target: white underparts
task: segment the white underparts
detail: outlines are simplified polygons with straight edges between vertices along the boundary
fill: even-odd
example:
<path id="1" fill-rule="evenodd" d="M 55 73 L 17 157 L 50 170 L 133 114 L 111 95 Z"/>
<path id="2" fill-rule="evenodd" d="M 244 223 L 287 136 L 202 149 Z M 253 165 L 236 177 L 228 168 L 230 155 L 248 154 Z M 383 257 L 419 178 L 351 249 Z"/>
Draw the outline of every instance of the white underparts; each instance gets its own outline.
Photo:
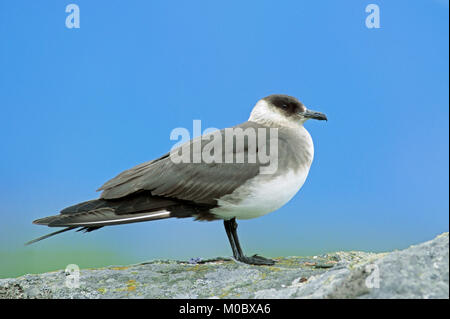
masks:
<path id="1" fill-rule="evenodd" d="M 218 200 L 219 207 L 212 209 L 211 213 L 223 219 L 230 219 L 234 217 L 238 219 L 249 219 L 259 217 L 274 211 L 280 208 L 293 198 L 303 185 L 309 172 L 309 167 L 305 167 L 296 171 L 290 171 L 285 174 L 278 176 L 274 178 L 270 175 L 260 175 L 255 178 L 248 181 L 230 194 L 225 196 Z"/>

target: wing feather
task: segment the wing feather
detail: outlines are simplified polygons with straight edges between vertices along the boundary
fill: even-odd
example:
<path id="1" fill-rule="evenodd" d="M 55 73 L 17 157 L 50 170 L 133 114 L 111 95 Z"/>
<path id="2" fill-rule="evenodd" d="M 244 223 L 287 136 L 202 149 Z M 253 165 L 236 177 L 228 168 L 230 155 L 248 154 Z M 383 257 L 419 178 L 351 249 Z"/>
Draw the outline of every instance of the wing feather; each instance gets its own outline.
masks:
<path id="1" fill-rule="evenodd" d="M 141 164 L 123 172 L 103 185 L 99 190 L 103 191 L 101 195 L 101 199 L 117 199 L 142 190 L 150 191 L 152 195 L 177 199 L 206 204 L 215 204 L 217 199 L 232 192 L 247 181 L 258 174 L 261 166 L 258 155 L 255 163 L 225 163 L 226 153 L 231 151 L 234 159 L 239 154 L 247 158 L 249 150 L 248 140 L 246 138 L 244 144 L 239 146 L 234 142 L 232 150 L 228 150 L 224 145 L 225 131 L 221 129 L 220 134 L 222 141 L 222 163 L 192 163 L 177 163 L 173 157 L 183 146 L 171 153 L 166 154 L 158 159 Z M 248 128 L 257 129 L 264 126 L 251 122 L 247 122 L 237 126 L 244 130 Z M 211 139 L 209 135 L 198 138 L 202 139 L 201 152 Z M 197 138 L 188 142 L 192 160 L 195 150 L 193 145 Z M 270 142 L 270 135 L 266 134 L 267 141 Z"/>

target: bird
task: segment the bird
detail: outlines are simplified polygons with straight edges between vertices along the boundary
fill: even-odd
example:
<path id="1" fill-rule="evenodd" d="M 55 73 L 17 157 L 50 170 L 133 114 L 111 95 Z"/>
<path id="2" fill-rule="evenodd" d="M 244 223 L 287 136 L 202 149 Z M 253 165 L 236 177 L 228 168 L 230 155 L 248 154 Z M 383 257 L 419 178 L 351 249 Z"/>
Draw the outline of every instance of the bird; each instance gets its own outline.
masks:
<path id="1" fill-rule="evenodd" d="M 308 119 L 328 120 L 324 113 L 310 110 L 295 97 L 282 94 L 272 94 L 257 101 L 253 108 L 247 121 L 232 127 L 216 131 L 194 138 L 156 159 L 140 164 L 122 172 L 102 185 L 97 191 L 101 191 L 99 198 L 87 201 L 65 208 L 58 214 L 34 220 L 33 224 L 65 228 L 30 241 L 25 244 L 31 244 L 54 235 L 70 230 L 89 232 L 108 226 L 172 218 L 184 218 L 191 217 L 198 221 L 222 221 L 230 244 L 234 260 L 253 265 L 273 265 L 276 261 L 259 255 L 247 256 L 243 253 L 237 234 L 237 220 L 257 218 L 279 209 L 292 199 L 301 188 L 306 180 L 314 157 L 314 147 L 312 139 L 304 124 Z M 267 151 L 272 152 L 277 156 L 267 157 Z M 213 160 L 207 158 L 206 154 L 212 155 Z M 200 161 L 194 158 L 200 154 Z M 244 136 L 239 143 L 238 138 Z M 238 132 L 234 135 L 226 135 Z"/>

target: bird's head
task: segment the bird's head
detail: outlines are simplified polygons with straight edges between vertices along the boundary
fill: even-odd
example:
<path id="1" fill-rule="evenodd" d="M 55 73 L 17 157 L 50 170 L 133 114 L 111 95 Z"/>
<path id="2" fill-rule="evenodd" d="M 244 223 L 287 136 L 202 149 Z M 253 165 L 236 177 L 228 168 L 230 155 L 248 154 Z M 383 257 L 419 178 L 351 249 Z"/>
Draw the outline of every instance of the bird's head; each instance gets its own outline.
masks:
<path id="1" fill-rule="evenodd" d="M 325 114 L 315 111 L 310 110 L 304 106 L 302 102 L 291 96 L 286 95 L 274 94 L 263 98 L 257 102 L 251 113 L 249 120 L 252 121 L 262 123 L 272 123 L 278 125 L 294 126 L 303 125 L 303 123 L 309 119 L 324 120 L 328 120 Z"/>

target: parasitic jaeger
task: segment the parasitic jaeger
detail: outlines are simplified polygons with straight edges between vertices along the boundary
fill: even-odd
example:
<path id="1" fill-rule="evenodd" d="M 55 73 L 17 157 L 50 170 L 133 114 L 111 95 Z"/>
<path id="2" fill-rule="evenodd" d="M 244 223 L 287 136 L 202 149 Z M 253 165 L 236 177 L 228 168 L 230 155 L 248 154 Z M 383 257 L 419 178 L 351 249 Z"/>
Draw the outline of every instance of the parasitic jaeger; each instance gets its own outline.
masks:
<path id="1" fill-rule="evenodd" d="M 258 101 L 251 112 L 248 121 L 233 127 L 232 132 L 244 132 L 243 142 L 237 142 L 239 133 L 231 139 L 231 147 L 221 146 L 207 152 L 214 154 L 214 160 L 191 161 L 200 152 L 204 155 L 209 141 L 216 138 L 221 142 L 227 144 L 227 128 L 191 140 L 159 158 L 136 166 L 121 173 L 97 189 L 102 192 L 99 198 L 74 205 L 64 209 L 59 214 L 35 220 L 34 224 L 66 228 L 30 241 L 29 244 L 72 229 L 82 230 L 88 232 L 107 226 L 162 219 L 191 217 L 204 221 L 223 220 L 225 228 L 235 259 L 248 264 L 265 265 L 274 264 L 273 260 L 256 255 L 250 257 L 243 254 L 238 238 L 236 219 L 249 219 L 258 217 L 274 211 L 282 207 L 300 190 L 306 179 L 313 160 L 314 150 L 312 138 L 303 125 L 308 119 L 327 120 L 326 116 L 322 113 L 309 110 L 299 101 L 291 96 L 275 94 L 266 97 Z M 268 162 L 262 161 L 262 151 L 266 156 L 269 149 L 277 155 Z M 262 170 L 272 165 L 271 161 L 276 161 L 275 170 Z M 255 140 L 250 138 L 252 131 L 257 132 Z M 189 154 L 180 162 L 180 154 Z M 248 160 L 236 161 L 237 156 Z M 226 158 L 233 158 L 231 162 Z"/>

